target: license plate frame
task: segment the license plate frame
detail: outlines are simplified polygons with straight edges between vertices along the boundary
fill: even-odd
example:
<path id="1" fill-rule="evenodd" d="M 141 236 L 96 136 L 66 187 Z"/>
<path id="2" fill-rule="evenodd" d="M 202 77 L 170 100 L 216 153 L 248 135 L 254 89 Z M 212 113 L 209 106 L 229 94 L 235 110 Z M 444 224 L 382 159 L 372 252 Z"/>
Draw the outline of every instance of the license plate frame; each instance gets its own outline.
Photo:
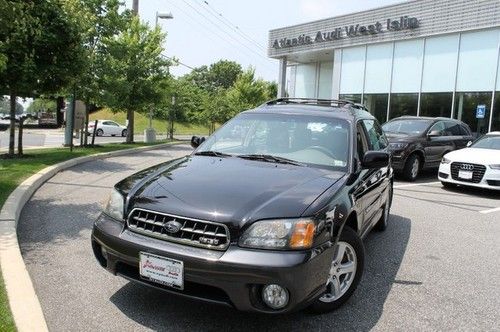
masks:
<path id="1" fill-rule="evenodd" d="M 467 171 L 459 170 L 458 173 L 458 177 L 461 179 L 468 180 L 472 180 L 473 176 L 473 172 L 471 171 Z"/>
<path id="2" fill-rule="evenodd" d="M 184 265 L 183 261 L 177 260 L 162 256 L 145 252 L 139 252 L 139 273 L 141 278 L 159 284 L 179 290 L 184 290 Z"/>

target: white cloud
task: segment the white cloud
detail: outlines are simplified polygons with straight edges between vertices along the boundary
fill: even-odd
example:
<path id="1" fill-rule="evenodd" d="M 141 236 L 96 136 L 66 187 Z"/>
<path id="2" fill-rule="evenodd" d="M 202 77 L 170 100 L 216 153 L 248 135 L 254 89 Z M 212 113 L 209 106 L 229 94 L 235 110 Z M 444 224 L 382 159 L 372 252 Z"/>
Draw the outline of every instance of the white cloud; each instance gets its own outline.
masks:
<path id="1" fill-rule="evenodd" d="M 309 20 L 315 20 L 333 16 L 337 15 L 337 5 L 336 1 L 326 0 L 300 0 L 299 6 L 303 17 L 304 21 Z"/>

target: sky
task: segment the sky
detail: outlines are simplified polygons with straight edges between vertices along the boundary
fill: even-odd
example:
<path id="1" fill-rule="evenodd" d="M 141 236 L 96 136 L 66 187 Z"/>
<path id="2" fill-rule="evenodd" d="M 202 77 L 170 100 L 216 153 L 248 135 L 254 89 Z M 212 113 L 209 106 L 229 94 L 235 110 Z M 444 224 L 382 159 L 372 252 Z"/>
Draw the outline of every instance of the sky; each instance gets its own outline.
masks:
<path id="1" fill-rule="evenodd" d="M 403 2 L 403 0 L 245 0 L 163 0 L 139 0 L 139 15 L 141 19 L 148 22 L 151 26 L 155 24 L 156 13 L 172 13 L 174 19 L 160 19 L 159 23 L 163 31 L 167 33 L 164 55 L 174 57 L 187 66 L 194 67 L 211 64 L 221 59 L 233 60 L 241 64 L 243 68 L 254 67 L 258 77 L 276 81 L 278 76 L 278 60 L 268 58 L 266 49 L 268 41 L 268 32 L 272 29 L 369 9 L 391 4 Z M 178 76 L 188 73 L 190 68 L 180 65 L 171 69 L 171 73 Z M 133 0 L 125 0 L 125 7 L 131 8 Z"/>

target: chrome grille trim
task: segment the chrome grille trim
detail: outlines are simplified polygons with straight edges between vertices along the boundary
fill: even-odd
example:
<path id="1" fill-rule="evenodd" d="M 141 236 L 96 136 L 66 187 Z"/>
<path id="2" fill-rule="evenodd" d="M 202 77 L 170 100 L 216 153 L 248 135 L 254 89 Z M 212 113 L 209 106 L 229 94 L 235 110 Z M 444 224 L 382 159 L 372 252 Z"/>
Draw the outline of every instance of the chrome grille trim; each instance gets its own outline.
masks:
<path id="1" fill-rule="evenodd" d="M 486 166 L 479 164 L 468 163 L 460 162 L 452 162 L 450 167 L 451 175 L 452 179 L 458 181 L 464 182 L 479 183 L 481 182 L 486 171 Z M 469 171 L 472 171 L 473 175 L 472 179 L 468 180 L 466 179 L 462 179 L 458 177 L 459 170 L 461 170 L 462 165 L 466 165 L 469 166 Z M 472 169 L 470 169 L 470 164 L 472 167 Z"/>
<path id="2" fill-rule="evenodd" d="M 223 224 L 209 221 L 190 218 L 139 208 L 134 208 L 129 214 L 127 220 L 127 226 L 129 230 L 140 234 L 159 239 L 191 246 L 217 250 L 226 250 L 230 243 L 230 235 L 228 227 Z M 183 225 L 179 231 L 174 234 L 170 234 L 164 229 L 165 224 L 170 221 L 175 221 Z M 220 244 L 216 245 L 200 243 L 198 239 L 202 237 L 218 240 Z"/>

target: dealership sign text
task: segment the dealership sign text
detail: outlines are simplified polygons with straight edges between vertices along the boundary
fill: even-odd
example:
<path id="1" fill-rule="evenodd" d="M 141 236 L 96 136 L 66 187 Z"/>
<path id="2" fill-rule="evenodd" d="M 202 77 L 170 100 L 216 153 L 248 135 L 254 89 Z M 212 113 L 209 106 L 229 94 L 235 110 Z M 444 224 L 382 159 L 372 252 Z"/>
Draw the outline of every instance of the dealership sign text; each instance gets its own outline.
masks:
<path id="1" fill-rule="evenodd" d="M 402 16 L 397 20 L 387 19 L 383 24 L 378 21 L 375 24 L 363 25 L 358 24 L 335 28 L 334 30 L 328 32 L 318 31 L 314 36 L 302 34 L 294 38 L 283 38 L 274 40 L 272 47 L 276 49 L 291 47 L 335 40 L 346 38 L 350 38 L 365 35 L 375 35 L 387 31 L 398 31 L 415 29 L 419 27 L 419 20 L 414 17 Z"/>

